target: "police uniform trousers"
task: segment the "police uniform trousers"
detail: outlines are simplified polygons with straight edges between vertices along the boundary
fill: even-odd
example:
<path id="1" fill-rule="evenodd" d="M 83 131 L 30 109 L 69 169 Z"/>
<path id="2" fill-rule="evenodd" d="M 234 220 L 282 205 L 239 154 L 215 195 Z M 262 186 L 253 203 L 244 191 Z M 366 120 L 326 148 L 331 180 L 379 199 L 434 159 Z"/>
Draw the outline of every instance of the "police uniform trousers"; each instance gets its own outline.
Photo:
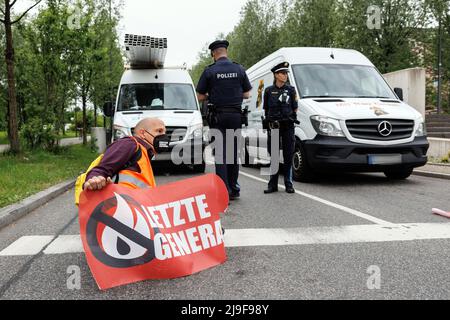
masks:
<path id="1" fill-rule="evenodd" d="M 226 132 L 229 130 L 237 130 L 242 128 L 241 112 L 217 111 L 217 124 L 216 128 L 221 132 L 223 139 L 223 144 L 221 149 L 215 151 L 215 157 L 216 163 L 215 165 L 216 173 L 224 182 L 227 187 L 229 194 L 240 194 L 240 186 L 238 182 L 239 172 L 238 151 L 238 147 L 241 142 L 241 136 L 239 132 L 239 136 L 234 138 L 234 141 L 228 141 Z M 227 144 L 231 149 L 231 143 L 233 143 L 233 153 L 229 151 L 227 156 Z"/>
<path id="2" fill-rule="evenodd" d="M 293 171 L 292 167 L 293 161 L 293 157 L 295 150 L 295 128 L 294 124 L 290 121 L 284 121 L 280 122 L 279 137 L 281 141 L 280 142 L 279 146 L 281 146 L 283 150 L 283 157 L 284 161 L 283 165 L 284 181 L 286 187 L 293 187 Z M 278 185 L 279 169 L 280 163 L 271 163 L 271 170 L 275 170 L 276 173 L 271 176 L 269 183 L 269 188 L 277 189 Z M 270 155 L 271 153 L 272 133 L 270 129 L 268 132 L 268 149 Z M 271 160 L 274 159 L 271 155 Z"/>

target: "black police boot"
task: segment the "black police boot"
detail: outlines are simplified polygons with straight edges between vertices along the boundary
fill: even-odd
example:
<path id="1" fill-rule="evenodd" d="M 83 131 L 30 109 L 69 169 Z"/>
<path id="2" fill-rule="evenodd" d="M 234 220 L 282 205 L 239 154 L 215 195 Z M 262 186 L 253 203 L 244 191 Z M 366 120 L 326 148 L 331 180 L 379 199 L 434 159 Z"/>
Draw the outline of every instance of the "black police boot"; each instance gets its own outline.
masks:
<path id="1" fill-rule="evenodd" d="M 273 193 L 278 192 L 278 188 L 269 187 L 267 190 L 264 190 L 264 194 L 269 194 Z"/>
<path id="2" fill-rule="evenodd" d="M 291 186 L 287 187 L 286 188 L 286 192 L 290 194 L 291 194 L 295 193 L 295 189 Z"/>
<path id="3" fill-rule="evenodd" d="M 240 198 L 240 193 L 236 192 L 233 192 L 229 194 L 229 198 L 232 202 L 233 201 Z"/>

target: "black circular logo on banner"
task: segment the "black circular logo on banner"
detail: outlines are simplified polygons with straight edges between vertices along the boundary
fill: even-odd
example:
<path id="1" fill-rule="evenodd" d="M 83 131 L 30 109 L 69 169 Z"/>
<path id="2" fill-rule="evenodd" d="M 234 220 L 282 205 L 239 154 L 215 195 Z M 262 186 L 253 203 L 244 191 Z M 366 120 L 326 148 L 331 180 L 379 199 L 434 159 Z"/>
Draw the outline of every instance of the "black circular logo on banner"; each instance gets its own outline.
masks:
<path id="1" fill-rule="evenodd" d="M 126 268 L 138 266 L 148 263 L 155 258 L 154 240 L 146 237 L 134 229 L 124 224 L 105 212 L 112 208 L 117 207 L 118 203 L 117 198 L 113 197 L 99 204 L 94 210 L 87 223 L 86 231 L 87 243 L 93 254 L 99 261 L 108 266 L 116 268 Z M 110 228 L 125 238 L 138 245 L 146 249 L 146 253 L 137 258 L 127 259 L 120 259 L 112 256 L 105 252 L 97 234 L 98 228 L 101 224 Z M 117 237 L 117 252 L 121 255 L 127 255 L 131 249 L 129 245 L 119 237 Z M 129 196 L 125 195 L 120 195 L 127 203 L 130 207 L 140 208 L 140 204 Z M 153 235 L 160 233 L 159 229 L 148 226 L 151 234 L 153 229 Z"/>

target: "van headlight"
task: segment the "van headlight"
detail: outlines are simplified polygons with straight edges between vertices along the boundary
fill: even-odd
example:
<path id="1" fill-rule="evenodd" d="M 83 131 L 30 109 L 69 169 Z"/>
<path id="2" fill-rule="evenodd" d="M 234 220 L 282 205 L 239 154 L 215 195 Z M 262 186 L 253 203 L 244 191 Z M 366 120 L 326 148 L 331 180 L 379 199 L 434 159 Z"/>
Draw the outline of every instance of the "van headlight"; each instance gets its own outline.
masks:
<path id="1" fill-rule="evenodd" d="M 418 137 L 422 137 L 427 135 L 426 126 L 425 122 L 422 120 L 417 130 L 416 129 L 416 133 L 415 136 Z"/>
<path id="2" fill-rule="evenodd" d="M 130 131 L 128 128 L 117 125 L 114 125 L 113 128 L 113 136 L 114 140 L 116 140 L 121 139 L 125 137 L 130 136 Z"/>
<path id="3" fill-rule="evenodd" d="M 336 137 L 343 137 L 345 136 L 342 130 L 339 120 L 327 117 L 321 116 L 312 116 L 311 119 L 312 124 L 317 133 L 321 135 Z"/>

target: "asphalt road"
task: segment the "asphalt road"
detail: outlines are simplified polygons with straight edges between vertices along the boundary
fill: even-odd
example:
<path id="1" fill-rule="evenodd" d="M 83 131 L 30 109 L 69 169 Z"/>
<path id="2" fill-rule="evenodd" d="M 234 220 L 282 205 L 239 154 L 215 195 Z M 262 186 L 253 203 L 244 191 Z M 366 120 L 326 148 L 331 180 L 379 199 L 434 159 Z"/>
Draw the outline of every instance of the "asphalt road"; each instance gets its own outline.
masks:
<path id="1" fill-rule="evenodd" d="M 79 235 L 77 212 L 72 200 L 72 190 L 66 193 L 13 224 L 0 231 L 0 299 L 150 299 L 154 300 L 189 299 L 431 299 L 450 299 L 450 233 L 446 233 L 450 220 L 430 214 L 433 207 L 450 210 L 450 184 L 448 180 L 414 176 L 406 181 L 395 182 L 386 180 L 382 174 L 360 174 L 327 176 L 312 184 L 295 184 L 297 194 L 289 195 L 282 191 L 272 195 L 263 195 L 265 184 L 258 168 L 244 168 L 240 178 L 242 198 L 232 204 L 221 222 L 230 233 L 245 229 L 261 229 L 262 238 L 267 230 L 279 229 L 279 234 L 293 236 L 298 243 L 286 245 L 257 245 L 227 247 L 228 260 L 225 264 L 189 277 L 173 280 L 147 281 L 120 287 L 103 292 L 98 289 L 82 252 L 48 255 L 41 251 L 32 255 L 1 255 L 2 251 L 24 236 Z M 189 171 L 160 170 L 156 180 L 161 184 L 193 176 Z M 72 290 L 67 287 L 68 269 L 73 265 L 81 271 L 81 288 Z M 391 239 L 383 234 L 384 230 L 394 230 L 395 235 Z M 403 236 L 410 230 L 416 230 L 411 239 Z M 306 242 L 299 236 L 309 234 Z M 265 239 L 256 239 L 256 243 Z"/>

